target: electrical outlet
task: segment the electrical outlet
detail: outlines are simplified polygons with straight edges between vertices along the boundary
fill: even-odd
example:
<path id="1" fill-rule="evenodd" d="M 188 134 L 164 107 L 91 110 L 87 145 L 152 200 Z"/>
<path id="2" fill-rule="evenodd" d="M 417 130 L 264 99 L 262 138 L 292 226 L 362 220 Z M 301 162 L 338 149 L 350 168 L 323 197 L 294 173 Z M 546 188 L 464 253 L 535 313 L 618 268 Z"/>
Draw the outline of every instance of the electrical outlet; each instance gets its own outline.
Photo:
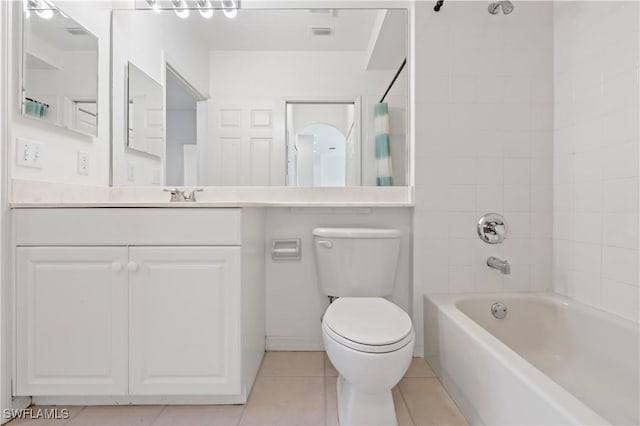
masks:
<path id="1" fill-rule="evenodd" d="M 29 141 L 22 139 L 17 139 L 16 160 L 16 165 L 18 166 L 42 169 L 43 167 L 43 145 L 37 142 Z"/>
<path id="2" fill-rule="evenodd" d="M 77 153 L 77 173 L 80 175 L 88 175 L 89 173 L 89 154 L 85 152 L 79 151 Z"/>
<path id="3" fill-rule="evenodd" d="M 135 165 L 131 163 L 127 163 L 127 180 L 130 182 L 135 182 L 136 180 L 136 172 Z"/>
<path id="4" fill-rule="evenodd" d="M 152 177 L 151 181 L 152 185 L 160 185 L 161 183 L 161 176 L 160 169 L 156 169 L 158 168 L 152 170 Z"/>

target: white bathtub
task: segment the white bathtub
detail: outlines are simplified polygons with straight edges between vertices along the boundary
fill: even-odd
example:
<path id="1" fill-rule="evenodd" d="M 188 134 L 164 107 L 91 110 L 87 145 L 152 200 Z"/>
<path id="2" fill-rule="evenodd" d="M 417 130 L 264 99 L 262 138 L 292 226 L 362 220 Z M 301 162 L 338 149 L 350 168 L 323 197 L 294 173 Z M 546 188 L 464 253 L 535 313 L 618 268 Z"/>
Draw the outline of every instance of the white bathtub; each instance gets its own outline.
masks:
<path id="1" fill-rule="evenodd" d="M 473 424 L 506 424 L 513 425 L 536 424 L 639 424 L 639 333 L 637 324 L 557 295 L 547 294 L 511 294 L 438 294 L 424 296 L 425 356 L 468 420 Z M 491 305 L 498 300 L 507 305 L 507 316 L 500 321 L 491 314 Z"/>

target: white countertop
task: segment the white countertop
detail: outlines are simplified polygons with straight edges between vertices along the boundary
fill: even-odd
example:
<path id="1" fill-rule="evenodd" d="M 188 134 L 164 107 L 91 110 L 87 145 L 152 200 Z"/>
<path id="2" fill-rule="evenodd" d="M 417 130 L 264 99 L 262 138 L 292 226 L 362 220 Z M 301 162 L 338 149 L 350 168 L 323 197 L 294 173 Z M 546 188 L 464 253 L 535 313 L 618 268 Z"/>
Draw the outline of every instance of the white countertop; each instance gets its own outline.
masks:
<path id="1" fill-rule="evenodd" d="M 174 208 L 276 207 L 413 207 L 413 187 L 333 187 L 311 188 L 285 187 L 200 187 L 205 191 L 196 193 L 198 202 L 170 202 L 168 193 L 163 191 L 163 187 L 108 187 L 65 184 L 14 179 L 12 183 L 10 208 L 91 208 L 114 207 L 159 208 L 169 207 Z"/>

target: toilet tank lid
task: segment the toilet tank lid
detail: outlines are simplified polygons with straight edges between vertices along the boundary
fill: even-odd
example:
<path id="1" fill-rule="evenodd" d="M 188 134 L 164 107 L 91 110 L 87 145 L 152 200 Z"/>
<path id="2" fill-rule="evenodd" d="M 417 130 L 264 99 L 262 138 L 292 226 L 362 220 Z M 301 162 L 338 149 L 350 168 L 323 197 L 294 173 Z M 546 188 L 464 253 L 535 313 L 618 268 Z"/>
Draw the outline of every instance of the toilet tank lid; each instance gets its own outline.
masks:
<path id="1" fill-rule="evenodd" d="M 375 239 L 384 238 L 399 238 L 402 234 L 400 230 L 396 229 L 368 228 L 316 228 L 311 232 L 315 236 L 329 238 L 377 238 Z"/>

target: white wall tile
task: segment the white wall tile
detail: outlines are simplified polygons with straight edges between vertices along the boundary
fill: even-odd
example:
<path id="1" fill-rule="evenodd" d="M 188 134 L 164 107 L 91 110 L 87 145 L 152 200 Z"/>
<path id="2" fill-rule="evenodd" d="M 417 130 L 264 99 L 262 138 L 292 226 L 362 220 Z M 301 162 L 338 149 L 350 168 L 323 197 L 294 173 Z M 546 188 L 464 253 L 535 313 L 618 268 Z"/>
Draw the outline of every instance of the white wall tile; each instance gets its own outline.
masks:
<path id="1" fill-rule="evenodd" d="M 579 213 L 575 212 L 572 216 L 573 226 L 573 241 L 580 242 L 598 244 L 602 242 L 602 213 Z"/>
<path id="2" fill-rule="evenodd" d="M 504 189 L 504 207 L 505 211 L 518 212 L 526 212 L 530 210 L 530 196 L 531 190 L 529 185 L 513 185 L 505 184 Z"/>
<path id="3" fill-rule="evenodd" d="M 639 108 L 640 19 L 638 2 L 555 2 L 554 7 L 554 97 L 555 107 L 553 157 L 554 228 L 553 274 L 555 290 L 623 316 L 638 321 L 637 291 L 638 281 L 638 158 Z"/>
<path id="4" fill-rule="evenodd" d="M 639 298 L 638 291 L 638 287 L 629 285 L 606 279 L 602 283 L 602 306 L 607 310 L 634 321 L 639 322 L 638 314 L 639 310 L 638 302 Z"/>
<path id="5" fill-rule="evenodd" d="M 631 285 L 638 286 L 638 264 L 639 254 L 637 250 L 626 249 L 622 248 L 603 246 L 602 251 L 602 277 Z"/>
<path id="6" fill-rule="evenodd" d="M 521 264 L 513 264 L 509 275 L 504 276 L 504 287 L 505 291 L 522 292 L 531 291 L 531 265 Z"/>
<path id="7" fill-rule="evenodd" d="M 455 265 L 451 265 L 449 268 L 450 291 L 458 293 L 465 292 L 474 292 L 475 272 L 475 266 Z"/>
<path id="8" fill-rule="evenodd" d="M 617 146 L 609 146 L 604 150 L 603 167 L 603 179 L 612 179 L 633 177 L 637 177 L 639 173 L 639 162 L 638 141 L 628 143 Z M 640 91 L 635 92 L 640 94 Z"/>
<path id="9" fill-rule="evenodd" d="M 480 212 L 494 212 L 503 211 L 504 202 L 503 201 L 503 190 L 502 186 L 496 185 L 477 185 L 475 186 L 477 193 L 476 198 L 477 205 L 476 209 Z"/>
<path id="10" fill-rule="evenodd" d="M 414 261 L 414 300 L 421 300 L 423 292 L 444 291 L 523 291 L 532 289 L 541 290 L 551 287 L 551 264 L 553 149 L 553 8 L 551 2 L 520 3 L 521 12 L 498 21 L 474 1 L 449 2 L 440 14 L 434 14 L 431 5 L 417 1 L 416 27 L 417 31 L 416 48 L 417 100 L 426 104 L 417 106 L 416 202 L 414 224 L 416 253 L 431 253 L 439 262 L 443 261 L 442 223 L 446 226 L 449 262 L 447 268 L 426 268 L 423 260 Z M 487 245 L 477 238 L 476 224 L 480 216 L 491 211 L 503 213 L 512 228 L 506 245 Z M 491 255 L 518 262 L 507 286 L 504 275 L 487 267 L 486 260 Z M 531 235 L 533 212 L 548 226 Z M 415 302 L 414 318 L 422 318 L 421 303 Z M 532 257 L 532 242 L 535 237 L 538 257 Z M 414 322 L 417 334 L 421 335 L 421 324 Z M 420 82 L 431 76 L 439 76 L 431 81 Z M 417 341 L 417 353 L 421 353 L 421 342 Z M 566 179 L 574 179 L 570 170 Z"/>
<path id="11" fill-rule="evenodd" d="M 626 179 L 607 180 L 603 182 L 604 202 L 603 210 L 607 213 L 631 213 L 638 212 L 638 178 L 624 178 Z"/>
<path id="12" fill-rule="evenodd" d="M 504 159 L 500 157 L 491 157 L 493 158 L 479 159 L 477 166 L 477 179 L 476 181 L 478 185 L 493 185 L 502 186 L 504 181 L 504 168 L 503 170 Z"/>
<path id="13" fill-rule="evenodd" d="M 448 210 L 461 212 L 466 211 L 476 211 L 476 189 L 474 185 L 448 185 L 447 188 L 448 193 L 447 204 Z"/>
<path id="14" fill-rule="evenodd" d="M 531 160 L 528 158 L 506 158 L 504 161 L 504 180 L 506 185 L 527 185 L 531 183 Z"/>
<path id="15" fill-rule="evenodd" d="M 603 215 L 602 241 L 604 245 L 622 248 L 635 249 L 639 249 L 639 222 L 637 213 L 621 214 L 612 213 Z"/>

